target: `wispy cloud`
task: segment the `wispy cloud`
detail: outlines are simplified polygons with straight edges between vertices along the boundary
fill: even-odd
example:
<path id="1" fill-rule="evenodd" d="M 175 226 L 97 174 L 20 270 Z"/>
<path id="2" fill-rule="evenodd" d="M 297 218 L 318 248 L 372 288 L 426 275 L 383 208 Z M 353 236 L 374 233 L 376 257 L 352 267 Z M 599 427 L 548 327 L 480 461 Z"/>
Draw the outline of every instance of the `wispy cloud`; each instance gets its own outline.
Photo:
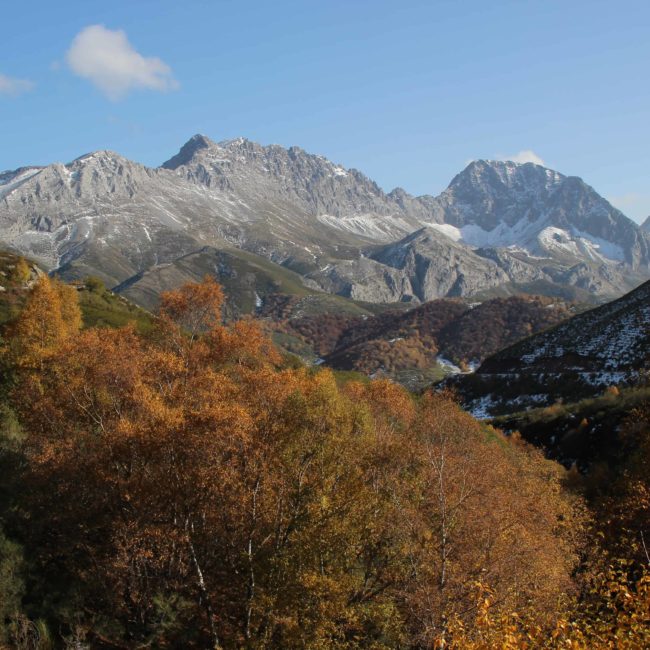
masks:
<path id="1" fill-rule="evenodd" d="M 522 150 L 517 153 L 513 155 L 503 156 L 498 156 L 499 159 L 512 161 L 518 163 L 533 163 L 538 165 L 545 166 L 544 160 L 537 154 L 533 151 L 529 149 L 525 150 Z"/>
<path id="2" fill-rule="evenodd" d="M 641 194 L 632 192 L 616 196 L 609 197 L 608 200 L 614 205 L 615 205 L 621 209 L 628 207 L 635 206 L 642 202 L 647 201 L 648 198 Z"/>
<path id="3" fill-rule="evenodd" d="M 6 95 L 12 97 L 16 97 L 29 91 L 34 88 L 34 83 L 28 80 L 10 77 L 0 73 L 0 95 Z"/>
<path id="4" fill-rule="evenodd" d="M 158 57 L 145 57 L 135 50 L 128 40 L 126 33 L 122 30 L 111 30 L 101 25 L 91 25 L 80 31 L 75 37 L 66 55 L 66 61 L 75 74 L 90 81 L 113 102 L 122 98 L 130 91 L 136 89 L 146 89 L 158 91 L 168 91 L 178 88 L 178 82 L 174 79 L 171 68 Z"/>
<path id="5" fill-rule="evenodd" d="M 643 222 L 650 214 L 650 195 L 632 192 L 619 195 L 606 197 L 610 203 L 633 219 L 639 222 Z"/>

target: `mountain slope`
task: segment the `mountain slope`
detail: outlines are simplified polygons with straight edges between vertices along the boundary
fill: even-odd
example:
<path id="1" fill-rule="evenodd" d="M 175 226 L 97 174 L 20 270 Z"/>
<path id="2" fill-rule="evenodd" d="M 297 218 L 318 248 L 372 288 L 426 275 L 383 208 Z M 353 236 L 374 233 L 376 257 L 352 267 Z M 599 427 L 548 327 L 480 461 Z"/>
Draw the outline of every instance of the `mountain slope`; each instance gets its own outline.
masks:
<path id="1" fill-rule="evenodd" d="M 615 301 L 581 314 L 545 332 L 531 337 L 488 358 L 473 377 L 464 377 L 454 380 L 455 386 L 463 396 L 466 407 L 480 415 L 492 415 L 516 411 L 530 406 L 551 404 L 559 399 L 577 399 L 597 395 L 609 386 L 624 386 L 634 384 L 648 368 L 650 361 L 650 281 Z"/>
<path id="2" fill-rule="evenodd" d="M 222 286 L 227 297 L 225 311 L 227 318 L 262 313 L 268 305 L 282 295 L 285 299 L 310 297 L 313 302 L 323 302 L 329 305 L 328 311 L 338 312 L 357 311 L 354 303 L 341 296 L 327 294 L 305 284 L 302 277 L 295 272 L 249 252 L 233 248 L 218 249 L 207 246 L 179 258 L 168 264 L 160 264 L 129 279 L 114 290 L 137 304 L 153 311 L 157 308 L 161 292 L 170 290 L 187 282 L 198 282 L 206 275 L 213 275 Z"/>
<path id="3" fill-rule="evenodd" d="M 125 299 L 106 290 L 99 281 L 90 282 L 86 284 L 76 284 L 84 325 L 88 327 L 100 326 L 119 327 L 131 322 L 135 323 L 140 332 L 145 332 L 153 326 L 154 316 Z M 27 270 L 24 275 L 16 273 L 21 261 L 20 257 L 8 251 L 0 249 L 0 329 L 17 316 L 27 300 L 31 288 L 44 271 L 36 264 L 27 260 Z"/>
<path id="4" fill-rule="evenodd" d="M 110 286 L 131 287 L 147 274 L 184 258 L 185 264 L 206 246 L 218 250 L 240 249 L 297 272 L 308 287 L 371 302 L 426 301 L 440 297 L 463 295 L 530 282 L 583 289 L 600 298 L 619 295 L 650 276 L 650 235 L 620 213 L 582 181 L 536 165 L 477 160 L 456 176 L 442 195 L 414 197 L 398 188 L 387 194 L 363 174 L 296 147 L 263 146 L 242 138 L 219 143 L 197 134 L 160 168 L 148 168 L 105 150 L 86 155 L 70 163 L 20 169 L 0 174 L 0 241 L 70 279 L 96 274 Z"/>
<path id="5" fill-rule="evenodd" d="M 647 408 L 650 398 L 650 385 L 607 390 L 600 396 L 512 413 L 492 419 L 491 424 L 507 432 L 517 431 L 526 440 L 544 449 L 546 454 L 570 467 L 575 463 L 581 471 L 588 470 L 593 463 L 610 464 L 629 459 L 629 445 L 619 433 L 621 429 L 633 423 L 637 409 Z"/>

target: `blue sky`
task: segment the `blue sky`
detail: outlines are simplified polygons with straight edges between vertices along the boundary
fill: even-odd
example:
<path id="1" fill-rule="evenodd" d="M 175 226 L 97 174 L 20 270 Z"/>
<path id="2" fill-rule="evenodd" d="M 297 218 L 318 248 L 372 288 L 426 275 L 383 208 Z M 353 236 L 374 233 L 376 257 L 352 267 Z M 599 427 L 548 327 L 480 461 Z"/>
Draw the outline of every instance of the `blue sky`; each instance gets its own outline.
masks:
<path id="1" fill-rule="evenodd" d="M 563 173 L 579 175 L 637 222 L 650 215 L 650 1 L 517 1 L 319 0 L 258 2 L 203 0 L 58 1 L 3 2 L 0 50 L 0 170 L 72 159 L 94 149 L 111 149 L 140 162 L 155 166 L 171 156 L 193 133 L 201 132 L 216 140 L 244 136 L 265 144 L 298 145 L 348 167 L 357 167 L 388 190 L 400 185 L 413 194 L 438 193 L 471 158 L 539 159 Z"/>

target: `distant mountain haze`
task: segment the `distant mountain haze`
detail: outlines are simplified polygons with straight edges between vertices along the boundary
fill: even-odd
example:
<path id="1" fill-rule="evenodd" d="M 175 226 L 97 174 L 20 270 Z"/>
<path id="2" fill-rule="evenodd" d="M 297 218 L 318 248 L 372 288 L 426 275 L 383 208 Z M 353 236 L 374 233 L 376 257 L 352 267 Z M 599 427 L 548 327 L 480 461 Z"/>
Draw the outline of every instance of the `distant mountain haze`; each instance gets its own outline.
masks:
<path id="1" fill-rule="evenodd" d="M 399 187 L 388 194 L 358 170 L 348 169 L 296 147 L 264 146 L 242 138 L 218 143 L 196 134 L 159 168 L 149 168 L 106 150 L 84 155 L 70 163 L 17 169 L 0 174 L 0 242 L 69 278 L 98 275 L 110 286 L 135 289 L 146 276 L 150 295 L 170 287 L 151 284 L 152 274 L 161 277 L 159 270 L 185 259 L 186 267 L 200 250 L 241 250 L 297 273 L 306 287 L 370 302 L 422 302 L 442 297 L 465 296 L 530 282 L 550 287 L 574 287 L 601 299 L 618 296 L 650 277 L 650 234 L 647 223 L 640 228 L 582 181 L 535 164 L 480 160 L 470 163 L 439 196 L 411 196 Z"/>

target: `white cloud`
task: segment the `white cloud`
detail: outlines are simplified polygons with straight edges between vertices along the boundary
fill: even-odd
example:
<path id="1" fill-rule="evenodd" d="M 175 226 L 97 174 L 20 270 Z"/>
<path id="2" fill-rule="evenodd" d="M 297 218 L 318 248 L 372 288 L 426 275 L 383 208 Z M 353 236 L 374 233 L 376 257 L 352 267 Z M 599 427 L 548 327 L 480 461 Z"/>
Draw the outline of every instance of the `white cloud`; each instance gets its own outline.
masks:
<path id="1" fill-rule="evenodd" d="M 174 78 L 170 67 L 157 57 L 145 57 L 135 50 L 128 40 L 124 30 L 110 30 L 101 25 L 91 25 L 80 31 L 75 37 L 66 55 L 66 61 L 75 74 L 89 80 L 103 92 L 109 99 L 116 101 L 122 98 L 132 89 L 147 89 L 159 91 L 168 91 L 178 88 L 178 83 Z"/>
<path id="2" fill-rule="evenodd" d="M 0 95 L 7 95 L 13 97 L 20 95 L 33 89 L 34 85 L 32 81 L 9 77 L 0 73 Z"/>
<path id="3" fill-rule="evenodd" d="M 522 150 L 516 154 L 509 156 L 500 156 L 499 158 L 503 160 L 509 160 L 518 163 L 533 163 L 538 165 L 545 166 L 544 160 L 532 150 Z"/>

